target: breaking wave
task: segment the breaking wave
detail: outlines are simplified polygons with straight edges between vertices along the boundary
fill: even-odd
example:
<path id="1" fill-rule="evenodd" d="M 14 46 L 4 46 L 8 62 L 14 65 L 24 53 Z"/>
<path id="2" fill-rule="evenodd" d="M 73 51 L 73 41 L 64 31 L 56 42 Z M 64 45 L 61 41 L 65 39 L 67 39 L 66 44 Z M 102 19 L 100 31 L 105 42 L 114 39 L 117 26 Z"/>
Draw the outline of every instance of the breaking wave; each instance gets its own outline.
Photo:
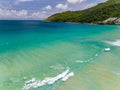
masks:
<path id="1" fill-rule="evenodd" d="M 55 82 L 59 80 L 63 81 L 67 81 L 66 80 L 70 78 L 68 77 L 74 76 L 74 73 L 69 71 L 69 69 L 67 69 L 67 70 L 60 74 L 54 77 L 49 77 L 42 80 L 37 80 L 36 78 L 32 78 L 31 80 L 26 81 L 24 86 L 23 89 L 24 90 L 28 90 L 32 88 L 36 88 L 46 85 L 51 85 L 55 83 Z"/>
<path id="2" fill-rule="evenodd" d="M 115 46 L 120 46 L 120 40 L 117 40 L 113 41 L 105 41 L 105 43 Z"/>

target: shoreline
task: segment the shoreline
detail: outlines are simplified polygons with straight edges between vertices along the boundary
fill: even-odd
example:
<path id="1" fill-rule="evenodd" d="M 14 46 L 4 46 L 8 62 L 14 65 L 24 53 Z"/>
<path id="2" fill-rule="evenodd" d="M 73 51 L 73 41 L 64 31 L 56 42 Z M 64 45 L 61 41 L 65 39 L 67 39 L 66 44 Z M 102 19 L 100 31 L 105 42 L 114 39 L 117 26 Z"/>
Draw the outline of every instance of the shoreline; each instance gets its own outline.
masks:
<path id="1" fill-rule="evenodd" d="M 104 25 L 109 26 L 120 26 L 119 24 L 105 24 L 93 23 L 84 23 L 72 22 L 56 22 L 58 21 L 54 22 L 50 21 L 44 21 L 43 19 L 43 22 L 56 23 L 60 23 L 73 24 L 82 24 L 95 25 L 102 25 L 106 26 Z"/>

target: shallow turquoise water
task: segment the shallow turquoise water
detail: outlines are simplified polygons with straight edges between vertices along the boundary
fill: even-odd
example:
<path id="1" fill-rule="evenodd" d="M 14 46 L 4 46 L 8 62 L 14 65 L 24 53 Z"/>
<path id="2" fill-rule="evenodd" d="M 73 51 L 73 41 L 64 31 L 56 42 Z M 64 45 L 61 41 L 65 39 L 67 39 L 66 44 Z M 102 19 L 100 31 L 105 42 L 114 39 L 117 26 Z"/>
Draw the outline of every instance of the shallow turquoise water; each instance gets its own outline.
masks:
<path id="1" fill-rule="evenodd" d="M 54 78 L 64 72 L 68 69 L 70 70 L 68 71 L 74 73 L 74 76 L 69 77 L 65 82 L 60 79 L 56 80 L 52 85 L 47 84 L 34 88 L 31 87 L 30 90 L 87 90 L 119 90 L 120 86 L 120 30 L 120 26 L 107 26 L 97 25 L 77 24 L 55 23 L 44 22 L 40 21 L 0 21 L 0 90 L 23 90 L 25 82 L 34 78 L 41 81 L 48 77 Z M 111 50 L 107 51 L 104 49 L 108 48 Z"/>

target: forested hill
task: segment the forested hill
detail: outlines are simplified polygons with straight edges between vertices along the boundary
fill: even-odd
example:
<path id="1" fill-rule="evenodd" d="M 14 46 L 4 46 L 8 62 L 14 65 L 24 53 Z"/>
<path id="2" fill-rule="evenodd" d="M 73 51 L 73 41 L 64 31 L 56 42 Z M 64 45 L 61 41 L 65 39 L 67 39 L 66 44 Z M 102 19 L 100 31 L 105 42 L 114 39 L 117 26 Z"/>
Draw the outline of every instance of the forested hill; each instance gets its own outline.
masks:
<path id="1" fill-rule="evenodd" d="M 103 3 L 101 3 L 95 6 L 84 10 L 78 11 L 68 11 L 60 13 L 57 13 L 47 18 L 45 21 L 60 22 L 69 22 L 84 23 L 103 23 L 106 19 L 106 23 L 113 23 L 117 22 L 120 23 L 120 0 L 109 0 Z"/>

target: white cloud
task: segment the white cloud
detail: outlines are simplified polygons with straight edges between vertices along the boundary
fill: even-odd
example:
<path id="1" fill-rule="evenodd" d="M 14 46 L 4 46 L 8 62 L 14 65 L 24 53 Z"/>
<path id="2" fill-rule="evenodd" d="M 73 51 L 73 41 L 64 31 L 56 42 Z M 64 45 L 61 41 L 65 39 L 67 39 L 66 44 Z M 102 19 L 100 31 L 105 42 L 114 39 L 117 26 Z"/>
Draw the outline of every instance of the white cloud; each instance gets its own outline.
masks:
<path id="1" fill-rule="evenodd" d="M 97 3 L 91 3 L 89 4 L 82 8 L 85 9 L 98 5 L 97 4 Z"/>
<path id="2" fill-rule="evenodd" d="M 28 2 L 33 1 L 35 0 L 16 0 L 14 3 L 14 5 L 18 5 L 20 3 Z"/>
<path id="3" fill-rule="evenodd" d="M 36 19 L 36 17 L 39 19 L 43 19 L 48 17 L 47 12 L 45 11 L 41 11 L 43 12 L 36 12 L 32 13 L 30 17 L 33 19 Z"/>
<path id="4" fill-rule="evenodd" d="M 26 10 L 21 10 L 19 11 L 15 10 L 1 9 L 0 7 L 0 19 L 42 19 L 47 18 L 48 14 L 44 11 L 40 12 L 36 12 L 30 13 Z"/>
<path id="5" fill-rule="evenodd" d="M 15 0 L 18 2 L 27 2 L 32 1 L 34 0 Z"/>
<path id="6" fill-rule="evenodd" d="M 74 4 L 74 3 L 78 3 L 79 2 L 80 3 L 86 0 L 67 0 L 68 2 Z"/>
<path id="7" fill-rule="evenodd" d="M 58 9 L 63 9 L 64 10 L 68 8 L 68 6 L 69 5 L 65 4 L 59 3 L 61 4 L 57 4 L 56 7 Z"/>
<path id="8" fill-rule="evenodd" d="M 0 18 L 4 18 L 8 17 L 6 18 L 12 17 L 10 18 L 19 17 L 24 17 L 25 18 L 26 17 L 28 13 L 27 10 L 23 10 L 19 11 L 13 10 L 1 9 L 0 10 Z"/>
<path id="9" fill-rule="evenodd" d="M 52 9 L 51 5 L 47 5 L 47 6 L 42 9 L 44 10 L 51 10 Z"/>

